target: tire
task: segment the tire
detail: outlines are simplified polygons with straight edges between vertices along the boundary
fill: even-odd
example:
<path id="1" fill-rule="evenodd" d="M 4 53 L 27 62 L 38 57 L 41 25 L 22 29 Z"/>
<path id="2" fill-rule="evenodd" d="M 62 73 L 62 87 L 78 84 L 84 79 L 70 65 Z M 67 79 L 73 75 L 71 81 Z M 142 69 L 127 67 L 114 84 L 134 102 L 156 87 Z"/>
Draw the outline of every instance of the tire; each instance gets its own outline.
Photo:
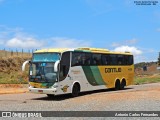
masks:
<path id="1" fill-rule="evenodd" d="M 52 94 L 47 94 L 47 96 L 51 98 L 55 96 Z"/>
<path id="2" fill-rule="evenodd" d="M 75 83 L 72 89 L 72 97 L 77 97 L 79 95 L 80 91 L 80 86 L 77 82 L 76 85 Z"/>
<path id="3" fill-rule="evenodd" d="M 119 90 L 120 88 L 120 81 L 118 80 L 116 80 L 115 86 L 115 90 Z"/>
<path id="4" fill-rule="evenodd" d="M 123 90 L 126 85 L 126 81 L 123 79 L 120 85 L 120 89 Z"/>

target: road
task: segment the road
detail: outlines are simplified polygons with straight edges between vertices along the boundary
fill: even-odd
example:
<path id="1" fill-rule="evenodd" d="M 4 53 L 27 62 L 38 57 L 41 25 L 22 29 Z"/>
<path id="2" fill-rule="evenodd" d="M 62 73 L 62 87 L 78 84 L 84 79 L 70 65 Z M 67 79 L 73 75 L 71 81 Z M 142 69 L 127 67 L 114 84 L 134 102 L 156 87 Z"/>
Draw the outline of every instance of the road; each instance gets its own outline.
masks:
<path id="1" fill-rule="evenodd" d="M 115 91 L 111 89 L 106 90 L 102 90 L 90 92 L 81 93 L 79 97 L 73 98 L 72 98 L 68 95 L 58 96 L 52 97 L 54 98 L 49 98 L 44 94 L 23 93 L 15 94 L 1 94 L 0 97 L 0 111 L 134 111 L 160 111 L 160 87 L 160 83 L 151 83 L 153 84 L 136 85 L 128 86 L 125 90 Z M 131 119 L 135 120 L 140 119 L 146 119 L 150 120 L 151 118 L 143 117 L 125 117 L 125 119 Z M 86 119 L 96 119 L 94 120 L 101 119 L 106 119 L 105 117 L 99 117 L 93 118 L 85 118 Z M 118 118 L 112 117 L 112 119 L 113 119 L 122 120 L 123 118 L 124 117 Z M 151 117 L 153 118 L 151 119 L 157 120 L 160 118 L 156 117 Z M 59 119 L 63 119 L 58 117 L 54 119 Z M 77 119 L 85 119 L 82 117 Z M 75 118 L 71 118 L 77 120 L 76 116 Z M 111 119 L 110 117 L 107 117 L 107 119 Z M 70 117 L 68 118 L 64 118 L 66 119 L 70 119 Z M 13 119 L 17 120 L 17 117 Z M 160 112 L 158 113 L 160 117 Z"/>
<path id="2" fill-rule="evenodd" d="M 151 84 L 137 85 L 129 86 L 124 90 L 119 91 L 115 91 L 111 89 L 107 90 L 101 90 L 92 92 L 88 92 L 80 94 L 80 96 L 75 98 L 72 98 L 68 95 L 60 96 L 56 96 L 53 98 L 49 98 L 44 94 L 23 93 L 17 94 L 4 94 L 0 95 L 0 110 L 3 111 L 9 111 L 7 110 L 16 111 L 65 111 L 117 111 L 144 111 L 148 110 L 155 111 L 160 111 L 160 83 L 153 83 Z"/>

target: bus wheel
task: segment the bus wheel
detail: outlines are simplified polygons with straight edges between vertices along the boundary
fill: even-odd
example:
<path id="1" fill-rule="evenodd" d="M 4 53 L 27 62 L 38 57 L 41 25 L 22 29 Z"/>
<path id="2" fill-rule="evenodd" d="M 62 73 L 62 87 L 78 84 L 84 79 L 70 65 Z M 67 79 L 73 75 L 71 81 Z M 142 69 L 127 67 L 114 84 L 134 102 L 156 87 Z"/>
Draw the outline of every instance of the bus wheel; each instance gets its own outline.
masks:
<path id="1" fill-rule="evenodd" d="M 52 94 L 47 94 L 47 96 L 51 98 L 55 96 Z"/>
<path id="2" fill-rule="evenodd" d="M 79 95 L 80 91 L 80 87 L 79 83 L 75 83 L 72 89 L 72 97 L 77 97 Z"/>
<path id="3" fill-rule="evenodd" d="M 120 80 L 116 80 L 115 86 L 115 90 L 119 90 L 120 88 Z"/>
<path id="4" fill-rule="evenodd" d="M 123 90 L 126 85 L 126 83 L 125 79 L 123 79 L 120 86 L 120 89 Z"/>

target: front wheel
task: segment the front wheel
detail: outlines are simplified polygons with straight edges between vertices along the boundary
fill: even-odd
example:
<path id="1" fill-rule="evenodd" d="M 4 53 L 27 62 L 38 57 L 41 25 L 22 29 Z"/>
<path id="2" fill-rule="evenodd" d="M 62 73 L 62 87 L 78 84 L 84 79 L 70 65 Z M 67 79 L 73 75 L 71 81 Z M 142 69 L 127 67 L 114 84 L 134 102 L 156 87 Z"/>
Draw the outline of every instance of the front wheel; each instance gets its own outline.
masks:
<path id="1" fill-rule="evenodd" d="M 72 89 L 72 97 L 77 97 L 79 95 L 80 91 L 80 85 L 76 83 L 76 85 L 75 83 Z"/>

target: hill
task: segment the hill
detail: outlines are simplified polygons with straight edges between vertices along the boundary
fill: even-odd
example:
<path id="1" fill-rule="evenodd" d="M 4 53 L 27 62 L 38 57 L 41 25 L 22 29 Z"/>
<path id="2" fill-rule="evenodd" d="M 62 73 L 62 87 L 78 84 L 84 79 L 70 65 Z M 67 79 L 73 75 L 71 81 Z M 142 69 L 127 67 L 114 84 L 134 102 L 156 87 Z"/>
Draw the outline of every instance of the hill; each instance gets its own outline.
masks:
<path id="1" fill-rule="evenodd" d="M 6 52 L 8 54 L 10 53 L 7 51 L 0 51 L 0 56 L 1 54 L 0 61 L 0 84 L 10 83 L 14 84 L 15 83 L 27 83 L 28 81 L 28 73 L 27 71 L 23 73 L 22 72 L 21 67 L 24 61 L 29 60 L 27 59 L 31 59 L 31 56 L 30 55 L 26 53 L 21 56 L 19 53 L 19 57 L 16 53 L 13 53 L 13 56 L 5 57 Z"/>

